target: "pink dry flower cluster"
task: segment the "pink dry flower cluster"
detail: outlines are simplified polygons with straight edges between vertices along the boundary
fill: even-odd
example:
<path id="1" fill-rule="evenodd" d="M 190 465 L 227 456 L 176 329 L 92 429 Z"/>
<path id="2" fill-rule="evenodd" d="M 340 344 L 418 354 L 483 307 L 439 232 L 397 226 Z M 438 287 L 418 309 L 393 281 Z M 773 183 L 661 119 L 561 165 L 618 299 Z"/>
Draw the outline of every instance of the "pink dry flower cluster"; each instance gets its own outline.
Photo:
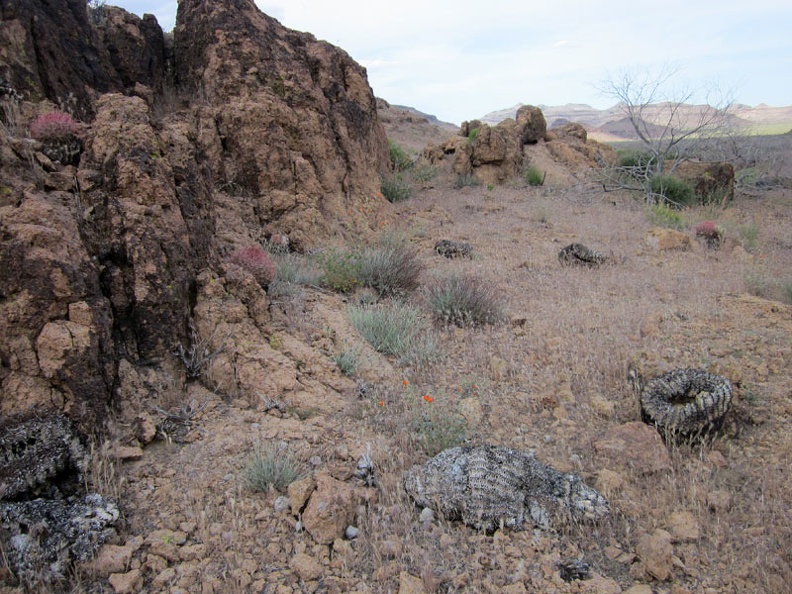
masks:
<path id="1" fill-rule="evenodd" d="M 228 261 L 250 272 L 262 286 L 267 286 L 274 280 L 276 271 L 275 265 L 268 253 L 259 247 L 252 246 L 237 250 L 228 257 Z"/>
<path id="2" fill-rule="evenodd" d="M 721 229 L 717 226 L 715 222 L 707 220 L 701 222 L 694 227 L 694 229 L 696 236 L 712 240 L 713 239 L 719 239 L 722 233 Z"/>
<path id="3" fill-rule="evenodd" d="M 54 111 L 39 115 L 30 125 L 30 134 L 33 139 L 43 142 L 53 142 L 69 140 L 76 135 L 78 128 L 77 124 L 73 118 L 67 113 L 59 111 Z"/>

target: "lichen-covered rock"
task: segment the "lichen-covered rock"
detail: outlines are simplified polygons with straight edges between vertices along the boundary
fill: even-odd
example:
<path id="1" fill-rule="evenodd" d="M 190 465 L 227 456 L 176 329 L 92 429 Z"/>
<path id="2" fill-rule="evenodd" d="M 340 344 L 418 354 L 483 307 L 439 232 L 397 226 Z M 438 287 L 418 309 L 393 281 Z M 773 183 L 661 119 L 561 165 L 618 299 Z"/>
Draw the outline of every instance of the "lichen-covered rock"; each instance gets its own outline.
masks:
<path id="1" fill-rule="evenodd" d="M 576 475 L 562 473 L 538 461 L 531 454 L 505 447 L 485 445 L 476 447 L 464 446 L 445 450 L 424 464 L 415 466 L 406 472 L 403 480 L 406 491 L 418 505 L 431 508 L 451 520 L 460 520 L 473 528 L 491 531 L 503 526 L 518 530 L 531 526 L 546 528 L 564 523 L 569 516 L 578 519 L 596 519 L 605 516 L 609 510 L 607 500 Z"/>
<path id="2" fill-rule="evenodd" d="M 26 587 L 56 582 L 64 578 L 72 564 L 86 561 L 92 558 L 98 549 L 114 532 L 113 526 L 118 522 L 120 515 L 118 508 L 114 502 L 97 494 L 90 494 L 80 498 L 48 500 L 40 499 L 15 503 L 0 503 L 0 536 L 9 566 Z"/>
<path id="3" fill-rule="evenodd" d="M 14 498 L 27 493 L 33 493 L 37 488 L 47 487 L 56 476 L 68 470 L 84 472 L 88 463 L 89 455 L 68 417 L 61 414 L 53 414 L 43 417 L 35 417 L 22 421 L 15 419 L 5 420 L 0 430 L 0 500 Z"/>

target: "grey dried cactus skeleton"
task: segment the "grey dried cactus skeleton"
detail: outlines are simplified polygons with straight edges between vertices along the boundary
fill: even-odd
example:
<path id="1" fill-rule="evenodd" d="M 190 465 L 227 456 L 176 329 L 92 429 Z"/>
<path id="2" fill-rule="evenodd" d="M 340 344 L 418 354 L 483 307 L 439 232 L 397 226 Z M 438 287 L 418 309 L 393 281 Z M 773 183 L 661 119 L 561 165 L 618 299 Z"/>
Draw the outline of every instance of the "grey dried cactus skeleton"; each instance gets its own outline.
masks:
<path id="1" fill-rule="evenodd" d="M 558 257 L 562 265 L 573 266 L 583 266 L 594 267 L 606 262 L 608 260 L 608 256 L 600 252 L 593 250 L 582 244 L 578 243 L 573 243 L 559 250 Z"/>
<path id="2" fill-rule="evenodd" d="M 0 500 L 15 498 L 21 494 L 34 491 L 49 484 L 55 476 L 70 468 L 83 472 L 87 466 L 89 455 L 76 433 L 71 421 L 64 415 L 58 413 L 24 420 L 7 419 L 0 428 L 0 494 Z"/>
<path id="3" fill-rule="evenodd" d="M 528 526 L 544 528 L 562 524 L 570 519 L 596 519 L 605 516 L 609 509 L 607 500 L 576 475 L 562 473 L 536 460 L 531 454 L 505 447 L 486 445 L 475 447 L 464 446 L 445 450 L 424 464 L 413 467 L 404 474 L 404 488 L 418 505 L 431 508 L 448 519 L 459 520 L 474 528 L 491 531 L 503 526 L 518 530 Z"/>
<path id="4" fill-rule="evenodd" d="M 113 532 L 112 526 L 119 520 L 119 510 L 114 502 L 97 494 L 65 496 L 60 490 L 66 483 L 72 491 L 76 483 L 78 487 L 91 459 L 68 416 L 56 413 L 28 419 L 7 419 L 0 428 L 0 546 L 10 567 L 26 587 L 49 584 L 64 578 L 73 562 L 85 561 L 94 555 L 99 547 Z"/>
<path id="5" fill-rule="evenodd" d="M 634 370 L 630 370 L 630 378 L 640 392 L 641 409 L 644 420 L 655 425 L 663 432 L 681 435 L 690 435 L 717 428 L 728 411 L 732 400 L 733 387 L 729 380 L 721 376 L 711 374 L 701 369 L 686 368 L 671 371 L 650 380 L 645 384 Z"/>
<path id="6" fill-rule="evenodd" d="M 471 244 L 463 242 L 457 242 L 443 239 L 436 242 L 434 248 L 436 253 L 449 259 L 452 259 L 462 257 L 472 259 L 472 248 Z"/>

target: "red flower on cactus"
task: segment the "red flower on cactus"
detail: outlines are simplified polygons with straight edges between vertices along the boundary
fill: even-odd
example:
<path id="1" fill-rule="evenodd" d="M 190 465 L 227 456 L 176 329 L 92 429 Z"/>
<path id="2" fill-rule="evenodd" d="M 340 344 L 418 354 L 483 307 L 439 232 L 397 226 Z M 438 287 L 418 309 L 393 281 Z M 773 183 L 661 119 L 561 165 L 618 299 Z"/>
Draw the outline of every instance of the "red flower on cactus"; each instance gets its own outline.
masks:
<path id="1" fill-rule="evenodd" d="M 57 111 L 40 114 L 30 125 L 30 133 L 32 138 L 41 142 L 45 142 L 64 141 L 69 140 L 76 135 L 78 128 L 77 123 L 68 113 Z"/>
<path id="2" fill-rule="evenodd" d="M 696 225 L 694 229 L 696 236 L 711 239 L 717 238 L 721 235 L 721 231 L 718 227 L 715 222 L 707 220 L 709 221 L 703 221 Z"/>
<path id="3" fill-rule="evenodd" d="M 267 286 L 274 280 L 276 272 L 276 267 L 268 253 L 258 247 L 252 246 L 237 250 L 228 257 L 228 261 L 250 272 L 262 286 Z"/>

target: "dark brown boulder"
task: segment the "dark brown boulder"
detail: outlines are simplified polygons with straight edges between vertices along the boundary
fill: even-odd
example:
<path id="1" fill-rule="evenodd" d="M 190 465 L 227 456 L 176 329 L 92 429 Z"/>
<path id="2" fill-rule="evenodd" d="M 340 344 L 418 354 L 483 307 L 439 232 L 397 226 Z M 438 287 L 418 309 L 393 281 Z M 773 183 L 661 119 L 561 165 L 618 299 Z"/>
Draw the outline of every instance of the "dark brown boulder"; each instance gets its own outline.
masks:
<path id="1" fill-rule="evenodd" d="M 689 182 L 694 188 L 695 194 L 702 203 L 717 203 L 721 204 L 734 199 L 734 188 L 735 174 L 733 165 L 725 162 L 707 163 L 692 161 L 684 161 L 676 168 L 676 173 L 680 178 Z"/>
<path id="2" fill-rule="evenodd" d="M 96 32 L 89 23 L 85 0 L 62 0 L 58 2 L 47 2 L 40 0 L 4 0 L 0 6 L 1 23 L 0 30 L 0 61 L 5 67 L 7 80 L 17 91 L 35 99 L 47 98 L 56 103 L 71 102 L 71 108 L 80 119 L 89 118 L 92 113 L 92 100 L 96 92 L 105 92 L 121 88 L 121 81 L 113 69 L 107 56 L 101 51 Z"/>
<path id="3" fill-rule="evenodd" d="M 124 89 L 130 90 L 137 84 L 145 85 L 157 93 L 161 93 L 165 84 L 167 67 L 166 62 L 166 49 L 163 31 L 153 15 L 147 14 L 141 18 L 123 9 L 110 6 L 102 6 L 100 18 L 96 19 L 96 29 L 102 49 L 106 54 Z"/>
<path id="4" fill-rule="evenodd" d="M 520 130 L 520 139 L 523 144 L 533 144 L 544 138 L 547 132 L 547 125 L 543 114 L 540 108 L 529 105 L 525 105 L 520 107 L 517 111 L 515 119 Z"/>

